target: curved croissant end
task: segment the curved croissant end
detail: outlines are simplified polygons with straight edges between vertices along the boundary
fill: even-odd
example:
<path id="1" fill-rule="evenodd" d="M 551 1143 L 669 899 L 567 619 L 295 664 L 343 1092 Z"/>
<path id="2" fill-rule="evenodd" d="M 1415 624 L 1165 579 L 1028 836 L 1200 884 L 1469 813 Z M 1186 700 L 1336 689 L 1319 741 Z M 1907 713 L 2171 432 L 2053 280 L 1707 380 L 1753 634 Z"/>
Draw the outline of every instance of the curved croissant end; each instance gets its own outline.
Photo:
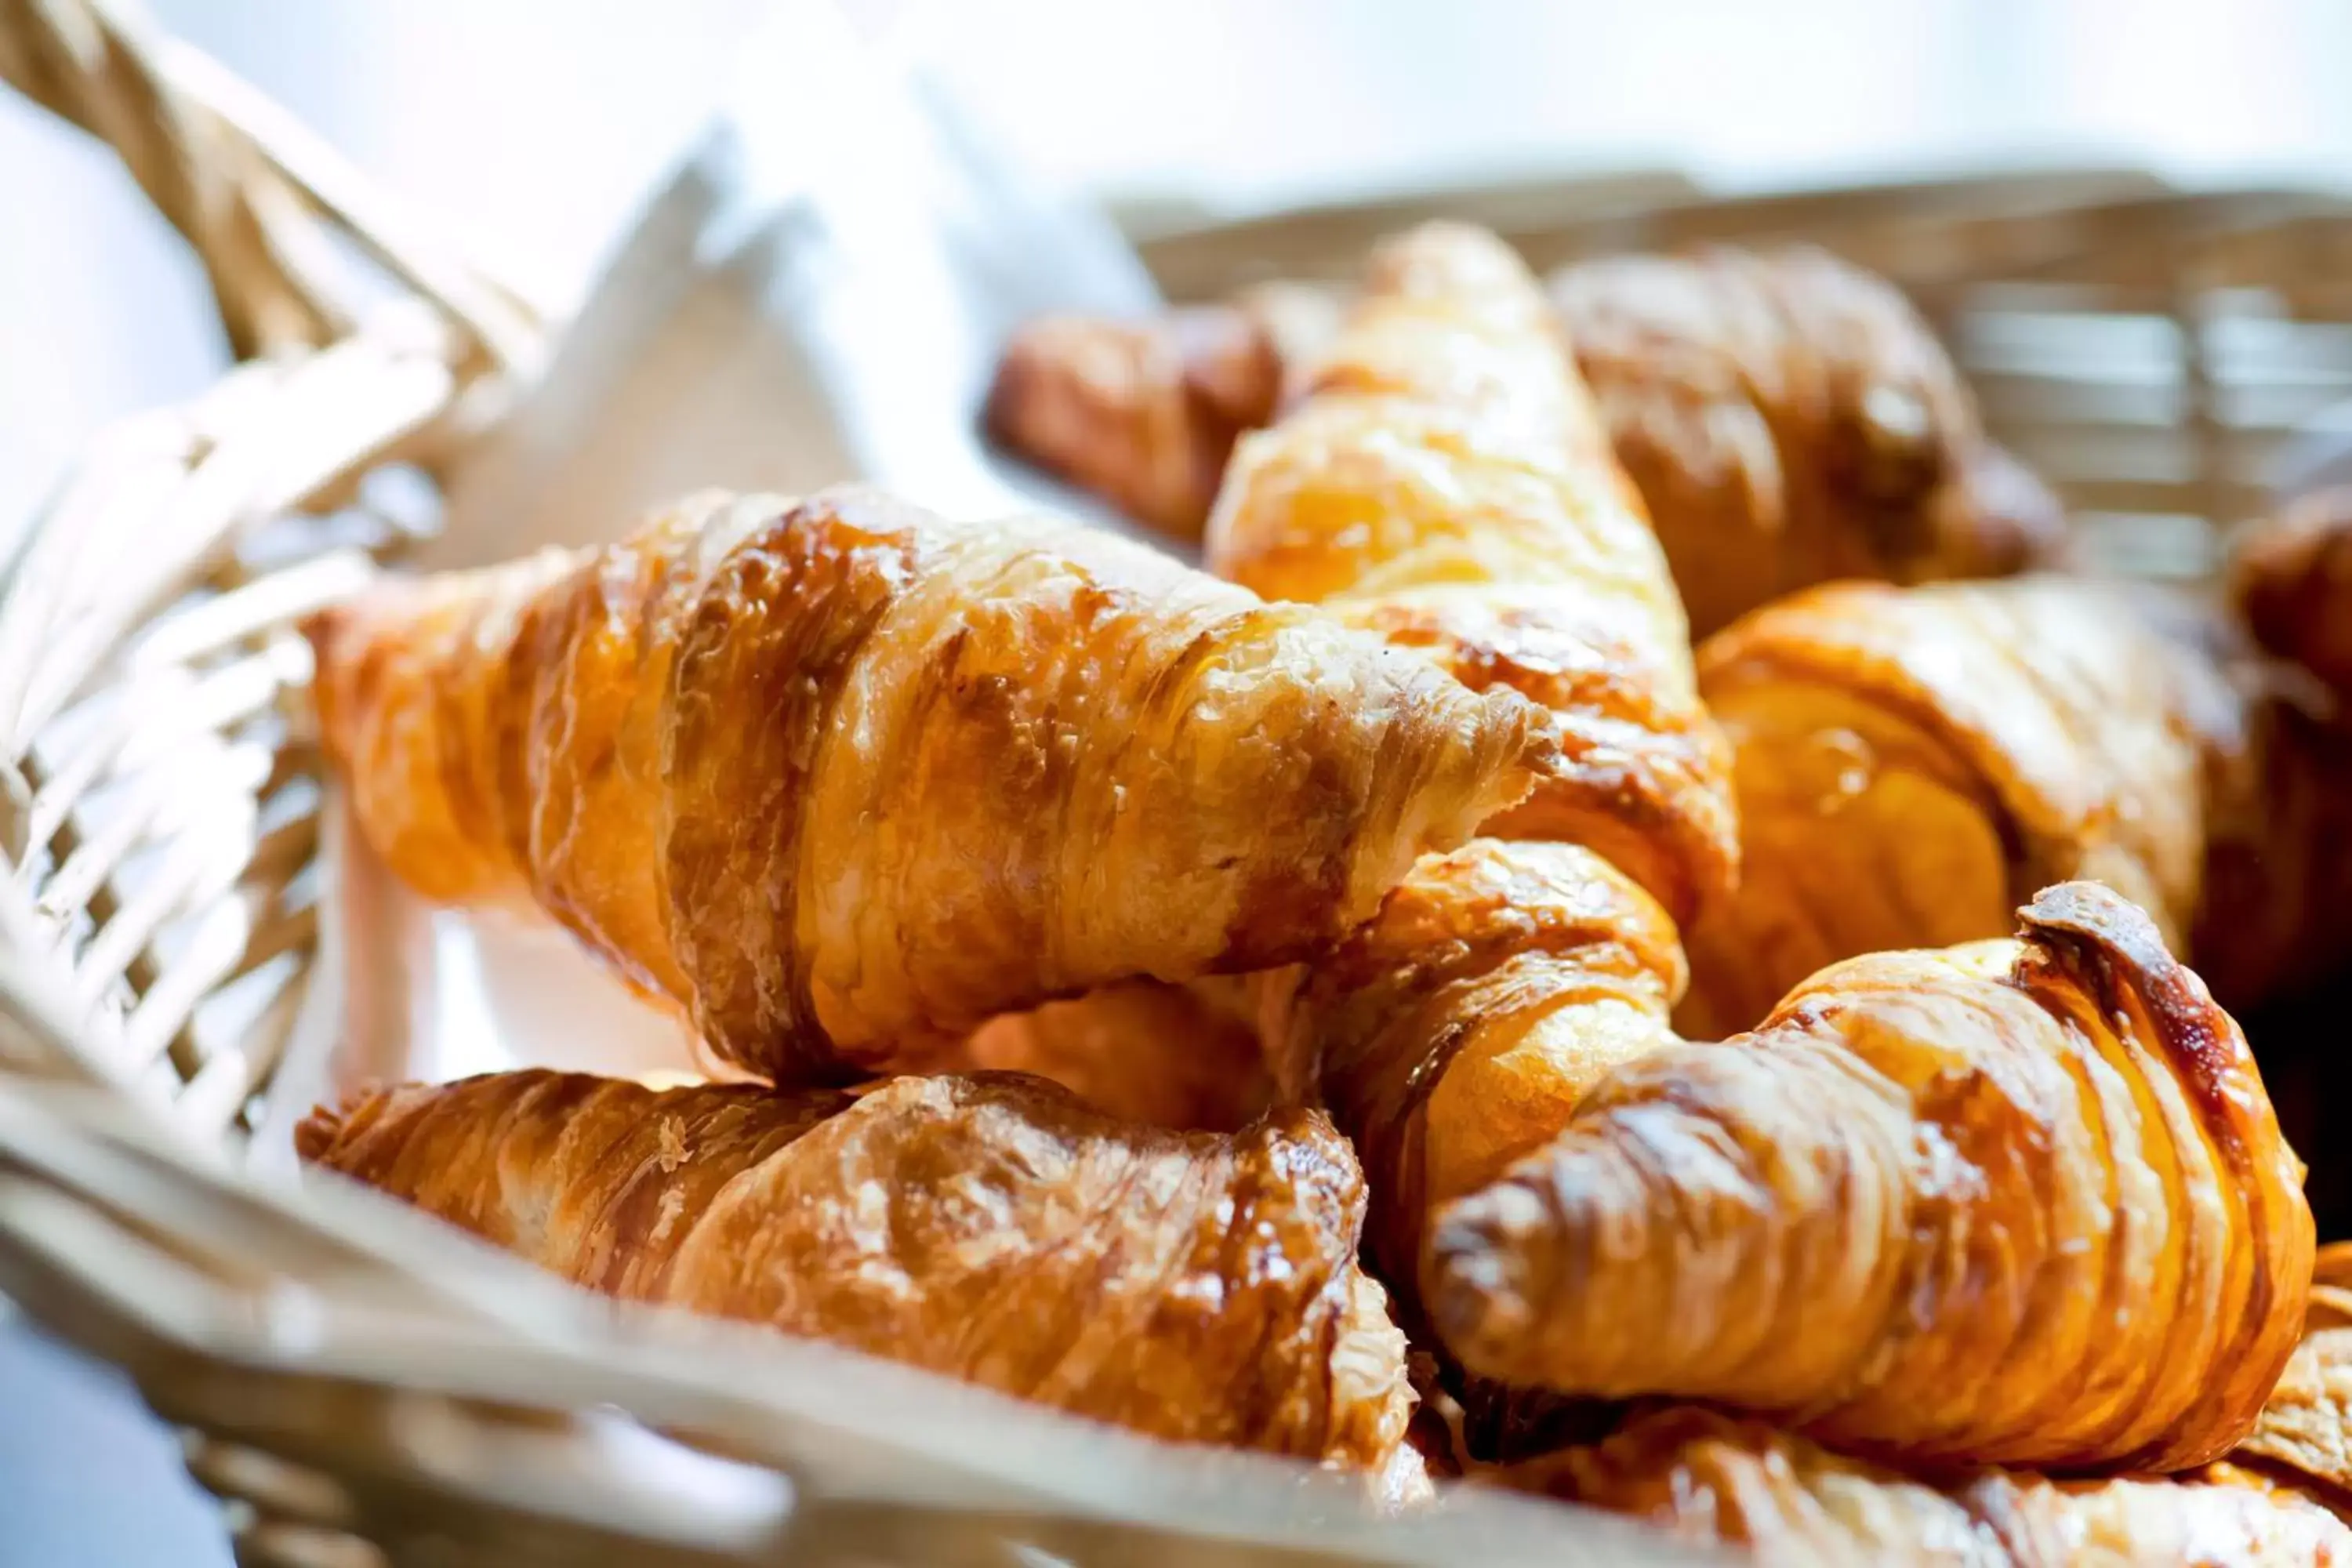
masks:
<path id="1" fill-rule="evenodd" d="M 1793 992 L 1755 1032 L 1719 1045 L 1670 1044 L 1640 1055 L 1589 1094 L 1559 1136 L 1497 1182 L 1438 1211 L 1423 1268 L 1422 1302 L 1445 1348 L 1473 1373 L 1568 1394 L 1697 1397 L 1780 1415 L 1822 1441 L 1909 1458 L 2052 1467 L 2187 1468 L 2221 1456 L 2247 1431 L 2295 1342 L 2308 1290 L 2314 1237 L 2298 1162 L 2284 1143 L 2242 1034 L 2138 911 L 2103 886 L 2050 889 L 2025 911 L 2020 938 L 1937 952 L 1884 953 L 1832 966 Z"/>
<path id="2" fill-rule="evenodd" d="M 1337 328 L 1337 302 L 1327 290 L 1310 285 L 1267 283 L 1242 291 L 1228 302 L 1179 308 L 1154 319 L 1118 321 L 1064 316 L 1041 319 L 1018 329 L 1003 352 L 988 400 L 984 418 L 992 435 L 1041 467 L 1112 502 L 1122 511 L 1177 541 L 1199 541 L 1236 439 L 1275 418 L 1287 377 L 1319 355 Z"/>
<path id="3" fill-rule="evenodd" d="M 1689 931 L 1694 991 L 1678 1019 L 1686 1033 L 1715 1037 L 1753 1025 L 1787 988 L 1827 963 L 1863 952 L 1949 944 L 2002 935 L 2010 909 L 2041 887 L 2076 878 L 2104 881 L 2143 907 L 2229 1006 L 2242 1008 L 2333 970 L 2352 939 L 2328 917 L 2352 892 L 2352 735 L 2319 721 L 2276 682 L 2223 616 L 2158 590 L 2056 578 L 1913 588 L 1848 583 L 1794 595 L 1711 637 L 1699 652 L 1700 686 L 1734 745 L 1743 847 L 1742 886 Z"/>
<path id="4" fill-rule="evenodd" d="M 301 1154 L 472 1231 L 573 1282 L 608 1293 L 826 1340 L 1167 1438 L 1237 1446 L 1380 1471 L 1401 1447 L 1414 1402 L 1381 1288 L 1354 1266 L 1363 1185 L 1346 1143 L 1321 1116 L 1286 1111 L 1232 1136 L 1160 1132 L 1110 1121 L 1042 1081 L 1011 1074 L 896 1079 L 859 1095 L 713 1084 L 656 1092 L 629 1082 L 533 1070 L 367 1093 L 301 1129 Z"/>
<path id="5" fill-rule="evenodd" d="M 2009 911 L 2038 888 L 2079 876 L 2106 881 L 2148 911 L 2176 947 L 2187 937 L 2203 875 L 2208 777 L 2221 778 L 2246 749 L 2244 708 L 2213 663 L 2164 636 L 2134 599 L 2101 586 L 2055 578 L 1904 589 L 1872 584 L 1832 584 L 1772 605 L 1709 639 L 1698 654 L 1702 689 L 1734 745 L 1743 847 L 1742 887 L 1689 931 L 1695 992 L 1680 1020 L 1688 1033 L 1717 1036 L 1751 1026 L 1790 987 L 1827 964 L 1858 954 L 1995 938 L 2009 930 Z"/>
<path id="6" fill-rule="evenodd" d="M 1594 853 L 1570 845 L 1480 839 L 1447 855 L 1426 858 L 1383 903 L 1378 916 L 1331 956 L 1274 980 L 1263 1013 L 1266 1047 L 1286 1096 L 1326 1106 L 1363 1158 L 1371 1204 L 1367 1242 L 1383 1274 L 1411 1298 L 1429 1208 L 1482 1186 L 1561 1131 L 1579 1099 L 1615 1067 L 1671 1038 L 1667 1015 L 1683 984 L 1683 962 L 1672 923 L 1653 900 Z"/>
<path id="7" fill-rule="evenodd" d="M 1737 842 L 1728 803 L 1728 755 L 1695 693 L 1685 622 L 1658 545 L 1558 341 L 1539 290 L 1514 254 L 1491 234 L 1434 224 L 1384 245 L 1370 262 L 1362 297 L 1335 345 L 1307 379 L 1305 400 L 1275 426 L 1241 442 L 1210 522 L 1206 545 L 1211 568 L 1266 595 L 1317 603 L 1435 659 L 1474 688 L 1512 688 L 1550 710 L 1561 730 L 1565 765 L 1493 829 L 1508 837 L 1570 839 L 1594 847 L 1682 916 L 1724 892 L 1735 874 Z"/>
<path id="8" fill-rule="evenodd" d="M 447 900 L 534 900 L 646 990 L 678 1000 L 722 1057 L 781 1080 L 847 1079 L 952 1044 L 990 1017 L 1130 975 L 1174 980 L 1277 966 L 1328 948 L 1363 921 L 1422 852 L 1459 843 L 1559 760 L 1544 715 L 1511 693 L 1473 694 L 1431 666 L 1298 606 L 1272 605 L 1134 544 L 1072 525 L 1026 519 L 963 528 L 854 488 L 793 504 L 771 498 L 698 497 L 606 549 L 420 582 L 393 582 L 314 624 L 321 724 L 369 842 L 419 890 Z"/>

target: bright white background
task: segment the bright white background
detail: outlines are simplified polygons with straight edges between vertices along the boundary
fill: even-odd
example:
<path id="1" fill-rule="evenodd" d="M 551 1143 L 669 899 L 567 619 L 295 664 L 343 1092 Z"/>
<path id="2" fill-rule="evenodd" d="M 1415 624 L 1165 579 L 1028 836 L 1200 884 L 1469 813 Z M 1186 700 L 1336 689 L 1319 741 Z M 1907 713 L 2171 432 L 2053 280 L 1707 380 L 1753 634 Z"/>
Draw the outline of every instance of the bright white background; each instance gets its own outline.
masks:
<path id="1" fill-rule="evenodd" d="M 1192 194 L 1244 207 L 1344 188 L 1669 160 L 1736 184 L 1935 167 L 2009 157 L 2131 159 L 2198 178 L 2289 174 L 2352 182 L 2352 3 L 2340 0 L 861 0 L 905 12 L 1002 132 L 1054 178 L 1100 187 Z M 762 0 L 152 0 L 158 17 L 279 98 L 383 182 L 452 216 L 521 279 L 556 304 L 577 295 L 603 246 L 697 122 Z M 0 102 L 0 520 L 18 514 L 100 419 L 198 388 L 219 364 L 198 281 L 103 153 L 12 101 Z"/>

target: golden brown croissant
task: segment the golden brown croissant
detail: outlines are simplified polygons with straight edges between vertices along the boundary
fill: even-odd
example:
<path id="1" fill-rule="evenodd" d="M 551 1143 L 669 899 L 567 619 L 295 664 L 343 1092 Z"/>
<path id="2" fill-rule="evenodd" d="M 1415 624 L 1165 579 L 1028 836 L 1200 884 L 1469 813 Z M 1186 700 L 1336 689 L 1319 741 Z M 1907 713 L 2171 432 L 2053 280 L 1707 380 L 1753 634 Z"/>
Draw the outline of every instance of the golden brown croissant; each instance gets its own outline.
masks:
<path id="1" fill-rule="evenodd" d="M 1231 303 L 1171 310 L 1160 318 L 1130 321 L 1055 316 L 1028 324 L 1016 333 L 1002 358 L 986 407 L 985 423 L 995 437 L 1041 467 L 1112 501 L 1121 511 L 1174 538 L 1198 540 L 1234 443 L 1243 433 L 1271 422 L 1279 405 L 1286 372 L 1318 353 L 1336 326 L 1336 301 L 1320 290 L 1272 283 L 1239 294 Z"/>
<path id="2" fill-rule="evenodd" d="M 2245 529 L 2234 542 L 2230 577 L 2231 596 L 2255 639 L 2268 651 L 2304 668 L 2326 684 L 2340 700 L 2352 696 L 2352 487 L 2320 491 L 2302 499 L 2276 517 Z"/>
<path id="3" fill-rule="evenodd" d="M 1993 1468 L 1939 1477 L 1933 1484 L 1837 1454 L 1759 1422 L 1680 1406 L 1641 1416 L 1604 1442 L 1511 1468 L 1490 1478 L 1507 1485 L 1641 1517 L 1692 1543 L 1736 1545 L 1764 1568 L 1867 1568 L 1895 1563 L 1972 1568 L 2136 1568 L 2146 1563 L 2196 1563 L 2210 1568 L 2296 1568 L 2352 1563 L 2352 1528 L 2309 1497 L 2230 1465 L 2217 1464 L 2189 1477 L 2059 1481 Z"/>
<path id="4" fill-rule="evenodd" d="M 1353 1262 L 1364 1197 L 1346 1142 L 1313 1112 L 1285 1111 L 1233 1136 L 1145 1131 L 1091 1112 L 1056 1087 L 1014 1074 L 894 1079 L 862 1094 L 713 1084 L 660 1092 L 585 1075 L 527 1071 L 363 1093 L 337 1111 L 317 1111 L 297 1135 L 303 1158 L 373 1184 L 582 1285 L 611 1294 L 814 1336 L 1170 1439 L 1234 1445 L 1367 1468 L 1385 1467 L 1402 1441 L 1413 1402 L 1381 1290 Z"/>
<path id="5" fill-rule="evenodd" d="M 2309 1287 L 2314 1233 L 2300 1179 L 2238 1027 L 2167 952 L 2147 917 L 2104 887 L 2076 882 L 2045 891 L 2024 913 L 2019 940 L 1853 960 L 1812 977 L 1753 1033 L 1723 1044 L 1660 1044 L 1609 1074 L 1548 1146 L 1433 1215 L 1420 1289 L 1422 1308 L 1444 1349 L 1469 1372 L 1513 1384 L 1606 1398 L 1654 1394 L 1713 1401 L 1779 1415 L 1822 1441 L 1916 1459 L 2054 1467 L 2186 1468 L 2222 1456 L 2247 1431 L 2295 1343 Z"/>
<path id="6" fill-rule="evenodd" d="M 380 588 L 314 626 L 321 723 L 367 837 L 395 871 L 434 898 L 478 901 L 530 897 L 646 990 L 678 1001 L 720 1056 L 782 1081 L 854 1076 L 951 1044 L 992 1016 L 1134 974 L 1173 980 L 1276 966 L 1328 946 L 1362 921 L 1421 852 L 1458 843 L 1559 761 L 1544 715 L 1509 692 L 1473 694 L 1430 665 L 1297 606 L 1275 605 L 1106 533 L 1033 519 L 958 528 L 867 491 L 845 489 L 794 505 L 772 499 L 700 498 L 604 550 Z"/>
<path id="7" fill-rule="evenodd" d="M 1721 247 L 1688 257 L 1625 257 L 1588 262 L 1555 275 L 1550 294 L 1622 460 L 1648 503 L 1695 629 L 1702 636 L 1770 597 L 1814 583 L 1852 576 L 1908 582 L 2011 574 L 2057 548 L 2064 521 L 2055 502 L 2024 469 L 1985 440 L 1970 394 L 1926 323 L 1891 284 L 1819 251 L 1801 247 L 1766 254 Z"/>
<path id="8" fill-rule="evenodd" d="M 1683 958 L 1672 922 L 1645 893 L 1592 852 L 1567 844 L 1479 839 L 1448 855 L 1426 858 L 1368 924 L 1331 956 L 1269 979 L 1264 1004 L 1266 1047 L 1286 1098 L 1325 1106 L 1359 1151 L 1371 1199 L 1366 1247 L 1410 1312 L 1430 1207 L 1480 1188 L 1561 1131 L 1580 1100 L 1615 1067 L 1673 1038 L 1667 1016 L 1684 984 Z"/>
<path id="9" fill-rule="evenodd" d="M 1972 398 L 1925 323 L 1885 281 L 1812 250 L 1758 254 L 1722 248 L 1694 257 L 1620 257 L 1569 266 L 1549 279 L 1553 304 L 1620 458 L 1643 493 L 1694 627 L 1701 636 L 1775 595 L 1837 576 L 1907 581 L 2004 574 L 2053 556 L 2063 544 L 2063 513 L 2042 483 L 1982 435 Z M 1059 318 L 1015 336 L 990 405 L 991 425 L 1015 448 L 1179 539 L 1199 535 L 1233 441 L 1276 416 L 1286 374 L 1321 354 L 1332 327 L 1307 289 L 1289 289 L 1272 310 L 1264 293 L 1135 323 Z"/>
<path id="10" fill-rule="evenodd" d="M 2233 1008 L 2326 971 L 2345 951 L 2347 935 L 2322 913 L 2352 897 L 2352 812 L 2336 781 L 2352 780 L 2347 742 L 2275 689 L 2216 618 L 2156 594 L 2059 577 L 1901 588 L 1868 584 L 1827 584 L 1768 606 L 1707 640 L 1697 656 L 1702 691 L 1734 745 L 1744 858 L 1741 887 L 1689 931 L 1694 985 L 1681 1019 L 1689 1033 L 1719 1034 L 1749 1025 L 1798 979 L 1845 956 L 1999 936 L 2016 903 L 2053 880 L 2097 878 L 2143 906 Z"/>
<path id="11" fill-rule="evenodd" d="M 1054 1080 L 1100 1111 L 1123 1119 L 1176 1130 L 1233 1131 L 1267 1109 L 1271 1088 L 1245 978 L 1215 977 L 1181 986 L 1147 980 L 1122 982 L 983 1025 L 948 1059 L 959 1068 L 1028 1072 Z"/>
<path id="12" fill-rule="evenodd" d="M 2312 1489 L 2340 1511 L 2352 1507 L 2352 1243 L 2338 1243 L 2321 1248 L 2314 1266 L 2314 1286 L 2304 1337 L 2266 1402 L 2253 1429 L 2231 1456 L 2234 1460 L 2261 1466 Z"/>
<path id="13" fill-rule="evenodd" d="M 1360 300 L 1338 342 L 1307 379 L 1306 399 L 1271 430 L 1247 437 L 1236 453 L 1208 531 L 1211 568 L 1268 596 L 1318 603 L 1433 658 L 1475 688 L 1512 687 L 1551 710 L 1560 727 L 1566 765 L 1494 828 L 1506 836 L 1570 839 L 1592 846 L 1683 917 L 1729 886 L 1736 855 L 1724 744 L 1696 701 L 1685 625 L 1656 543 L 1557 342 L 1534 281 L 1509 249 L 1484 231 L 1436 224 L 1387 243 L 1372 258 Z"/>

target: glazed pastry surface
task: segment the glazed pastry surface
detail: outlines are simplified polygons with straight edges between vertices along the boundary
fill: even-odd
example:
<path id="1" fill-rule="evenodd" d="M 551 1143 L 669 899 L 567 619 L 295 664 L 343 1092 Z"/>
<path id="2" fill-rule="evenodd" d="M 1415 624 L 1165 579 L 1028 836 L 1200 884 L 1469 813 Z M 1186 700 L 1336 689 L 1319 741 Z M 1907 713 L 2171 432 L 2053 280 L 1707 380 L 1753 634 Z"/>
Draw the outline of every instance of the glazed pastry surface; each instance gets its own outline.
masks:
<path id="1" fill-rule="evenodd" d="M 369 842 L 419 892 L 451 902 L 537 904 L 646 991 L 677 1002 L 720 1056 L 781 1082 L 835 1079 L 928 1058 L 994 1016 L 1131 976 L 1173 981 L 1276 966 L 1328 948 L 1364 919 L 1423 850 L 1449 848 L 1560 764 L 1545 715 L 1509 691 L 1473 693 L 1428 663 L 1299 606 L 1273 605 L 1123 540 L 1043 519 L 959 527 L 867 490 L 842 489 L 800 502 L 709 495 L 682 504 L 610 548 L 423 580 L 392 580 L 314 624 L 320 724 Z"/>
<path id="2" fill-rule="evenodd" d="M 1231 1136 L 1140 1129 L 1089 1110 L 1055 1086 L 1012 1073 L 892 1080 L 858 1094 L 715 1084 L 656 1092 L 627 1081 L 533 1070 L 372 1091 L 310 1118 L 298 1136 L 304 1159 L 372 1184 L 582 1285 L 623 1298 L 768 1325 L 904 1362 L 1162 1437 L 1241 1447 L 1377 1470 L 1394 1458 L 1412 1407 L 1402 1336 L 1388 1321 L 1383 1292 L 1353 1261 L 1364 1202 L 1360 1175 L 1348 1145 L 1319 1115 L 1285 1111 Z"/>
<path id="3" fill-rule="evenodd" d="M 1386 243 L 1371 258 L 1360 299 L 1337 341 L 1305 377 L 1302 400 L 1271 428 L 1241 443 L 1207 529 L 1209 567 L 1267 596 L 1317 604 L 1437 661 L 1473 689 L 1511 688 L 1550 710 L 1562 735 L 1563 768 L 1492 827 L 1505 837 L 1565 839 L 1591 846 L 1681 917 L 1722 896 L 1737 874 L 1727 749 L 1696 700 L 1684 616 L 1657 543 L 1559 343 L 1536 282 L 1502 242 L 1477 229 L 1434 224 Z"/>
<path id="4" fill-rule="evenodd" d="M 2101 879 L 2140 905 L 2233 1009 L 2324 974 L 2348 953 L 2344 925 L 2325 914 L 2352 896 L 2352 752 L 2344 730 L 2291 699 L 2222 616 L 2162 592 L 2057 576 L 1908 588 L 1858 583 L 1825 585 L 1777 602 L 1708 639 L 1697 654 L 1702 690 L 1733 744 L 1744 859 L 1741 888 L 1688 932 L 1694 985 L 1679 1019 L 1687 1033 L 1716 1036 L 1750 1026 L 1790 987 L 1828 963 L 1870 952 L 1945 945 L 2003 934 L 2011 908 L 2059 879 Z"/>
<path id="5" fill-rule="evenodd" d="M 1599 1398 L 1657 1395 L 1708 1400 L 1775 1415 L 1826 1444 L 1916 1461 L 2174 1470 L 2221 1458 L 2250 1430 L 2300 1332 L 2315 1243 L 2298 1160 L 2285 1145 L 2242 1036 L 2139 911 L 2097 883 L 2049 889 L 2024 911 L 2019 937 L 1933 952 L 1879 953 L 1831 967 L 1793 991 L 1755 1032 L 1719 1044 L 1666 1043 L 1640 1052 L 1585 1094 L 1556 1139 L 1433 1215 L 1419 1296 L 1442 1345 L 1468 1371 L 1511 1385 Z"/>

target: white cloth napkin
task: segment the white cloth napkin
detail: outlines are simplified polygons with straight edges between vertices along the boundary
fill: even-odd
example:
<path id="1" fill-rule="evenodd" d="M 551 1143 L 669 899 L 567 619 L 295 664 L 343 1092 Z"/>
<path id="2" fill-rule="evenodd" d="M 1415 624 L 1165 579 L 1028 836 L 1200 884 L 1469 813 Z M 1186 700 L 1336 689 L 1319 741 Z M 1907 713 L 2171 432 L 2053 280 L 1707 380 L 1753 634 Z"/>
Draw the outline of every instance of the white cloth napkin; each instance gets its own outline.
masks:
<path id="1" fill-rule="evenodd" d="M 1046 198 L 1002 156 L 946 82 L 905 48 L 864 37 L 828 0 L 788 0 L 751 51 L 719 111 L 619 247 L 543 378 L 488 449 L 458 478 L 436 563 L 499 559 L 541 543 L 608 539 L 646 507 L 702 486 L 801 491 L 849 478 L 877 481 L 951 516 L 981 516 L 1070 497 L 987 450 L 974 423 L 999 345 L 1014 323 L 1051 308 L 1136 312 L 1155 302 L 1152 283 L 1121 237 L 1097 214 Z"/>

